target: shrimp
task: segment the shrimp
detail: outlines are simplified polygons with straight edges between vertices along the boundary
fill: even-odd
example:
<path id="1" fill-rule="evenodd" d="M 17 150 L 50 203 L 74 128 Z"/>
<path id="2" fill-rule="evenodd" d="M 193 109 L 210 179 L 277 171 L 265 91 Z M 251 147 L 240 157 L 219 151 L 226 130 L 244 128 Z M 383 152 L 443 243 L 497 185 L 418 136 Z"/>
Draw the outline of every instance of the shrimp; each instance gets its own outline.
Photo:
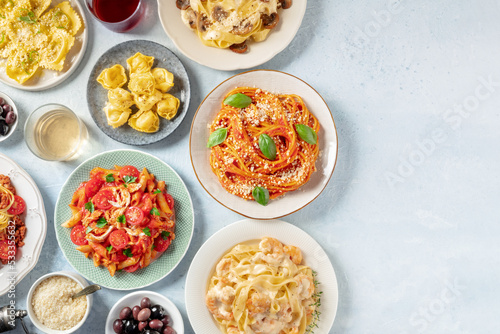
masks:
<path id="1" fill-rule="evenodd" d="M 232 320 L 234 316 L 229 306 L 224 304 L 217 298 L 217 292 L 212 289 L 207 293 L 206 300 L 206 304 L 209 311 L 216 317 L 227 321 Z"/>
<path id="2" fill-rule="evenodd" d="M 280 304 L 280 309 L 277 314 L 278 319 L 281 321 L 288 323 L 292 321 L 293 318 L 291 305 L 288 303 L 282 303 L 284 304 Z"/>
<path id="3" fill-rule="evenodd" d="M 216 268 L 216 272 L 219 277 L 227 276 L 230 270 L 232 264 L 232 260 L 228 258 L 224 258 L 217 264 Z"/>
<path id="4" fill-rule="evenodd" d="M 264 237 L 259 244 L 259 250 L 265 254 L 272 254 L 279 255 L 283 254 L 283 246 L 281 242 L 280 242 L 276 239 L 269 237 Z"/>
<path id="5" fill-rule="evenodd" d="M 294 264 L 299 265 L 302 261 L 302 254 L 300 248 L 293 246 L 285 246 L 284 249 L 285 254 L 288 255 Z"/>
<path id="6" fill-rule="evenodd" d="M 254 315 L 259 313 L 263 313 L 269 311 L 271 305 L 271 301 L 267 295 L 256 292 L 254 292 L 251 296 L 246 302 L 246 305 L 248 310 L 251 315 Z"/>
<path id="7" fill-rule="evenodd" d="M 311 297 L 314 292 L 315 288 L 314 284 L 313 279 L 312 277 L 304 274 L 299 274 L 294 277 L 294 279 L 297 283 L 297 290 L 298 294 L 304 299 L 307 299 Z"/>

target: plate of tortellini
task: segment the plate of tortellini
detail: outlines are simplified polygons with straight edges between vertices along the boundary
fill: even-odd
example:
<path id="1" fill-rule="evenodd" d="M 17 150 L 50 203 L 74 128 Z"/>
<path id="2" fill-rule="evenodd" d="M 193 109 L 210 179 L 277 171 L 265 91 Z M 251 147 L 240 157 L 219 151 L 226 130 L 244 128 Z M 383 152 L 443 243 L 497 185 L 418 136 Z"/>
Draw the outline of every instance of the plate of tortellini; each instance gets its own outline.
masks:
<path id="1" fill-rule="evenodd" d="M 90 75 L 87 90 L 87 101 L 91 115 L 99 128 L 107 135 L 117 141 L 131 145 L 146 145 L 162 140 L 175 130 L 187 113 L 190 97 L 190 85 L 187 73 L 182 63 L 169 49 L 155 42 L 144 40 L 134 40 L 118 44 L 107 51 L 99 58 Z"/>

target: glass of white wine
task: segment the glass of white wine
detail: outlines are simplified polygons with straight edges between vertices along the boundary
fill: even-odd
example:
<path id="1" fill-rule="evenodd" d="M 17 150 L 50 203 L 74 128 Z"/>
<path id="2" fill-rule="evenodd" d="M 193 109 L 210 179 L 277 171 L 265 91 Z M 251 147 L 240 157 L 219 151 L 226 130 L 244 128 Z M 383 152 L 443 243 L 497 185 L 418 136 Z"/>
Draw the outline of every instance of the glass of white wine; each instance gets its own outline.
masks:
<path id="1" fill-rule="evenodd" d="M 52 161 L 64 161 L 69 160 L 74 157 L 81 147 L 86 142 L 88 135 L 85 125 L 71 109 L 59 104 L 46 104 L 33 111 L 26 121 L 24 130 L 26 143 L 29 149 L 37 156 L 42 159 Z"/>

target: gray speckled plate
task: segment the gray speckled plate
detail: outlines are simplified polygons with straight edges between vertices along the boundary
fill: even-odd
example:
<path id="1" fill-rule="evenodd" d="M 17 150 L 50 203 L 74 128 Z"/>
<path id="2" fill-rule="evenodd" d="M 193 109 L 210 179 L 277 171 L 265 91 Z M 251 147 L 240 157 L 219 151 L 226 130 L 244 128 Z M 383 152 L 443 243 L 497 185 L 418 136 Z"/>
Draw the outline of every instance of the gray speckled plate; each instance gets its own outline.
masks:
<path id="1" fill-rule="evenodd" d="M 106 135 L 119 142 L 131 145 L 145 145 L 157 142 L 165 138 L 177 128 L 184 118 L 188 110 L 190 98 L 190 85 L 188 75 L 181 61 L 167 48 L 155 42 L 144 40 L 134 40 L 121 43 L 116 45 L 107 51 L 99 58 L 90 75 L 87 88 L 87 99 L 89 110 L 93 119 L 97 125 Z M 138 52 L 140 52 L 148 56 L 153 56 L 155 59 L 153 67 L 164 67 L 174 75 L 174 87 L 168 92 L 180 100 L 180 106 L 177 114 L 171 121 L 160 117 L 160 128 L 158 132 L 154 133 L 144 133 L 134 130 L 127 124 L 117 128 L 114 128 L 108 125 L 106 116 L 103 109 L 108 99 L 107 95 L 108 91 L 101 86 L 101 84 L 96 81 L 101 71 L 116 64 L 120 64 L 127 68 L 126 60 Z M 133 113 L 138 110 L 133 105 Z"/>

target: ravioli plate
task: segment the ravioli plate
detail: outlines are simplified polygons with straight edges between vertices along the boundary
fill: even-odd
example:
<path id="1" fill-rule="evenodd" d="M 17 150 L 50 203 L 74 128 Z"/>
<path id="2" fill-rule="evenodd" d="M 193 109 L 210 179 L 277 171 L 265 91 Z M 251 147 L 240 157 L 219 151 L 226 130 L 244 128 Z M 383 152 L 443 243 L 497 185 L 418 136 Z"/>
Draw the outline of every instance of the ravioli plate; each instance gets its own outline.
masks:
<path id="1" fill-rule="evenodd" d="M 74 10 L 75 10 L 82 20 L 82 27 L 76 35 L 75 37 L 74 44 L 66 56 L 63 69 L 62 71 L 58 71 L 45 69 L 38 69 L 34 76 L 21 85 L 19 83 L 7 76 L 5 69 L 7 63 L 7 59 L 0 59 L 0 82 L 15 88 L 27 91 L 42 91 L 56 86 L 60 84 L 70 76 L 77 68 L 84 56 L 88 41 L 88 23 L 82 6 L 78 0 L 52 0 L 52 3 L 48 10 L 53 7 L 64 1 L 69 1 Z"/>
<path id="2" fill-rule="evenodd" d="M 187 113 L 190 99 L 190 84 L 188 75 L 182 63 L 169 49 L 157 43 L 145 40 L 134 40 L 121 43 L 116 45 L 104 53 L 99 59 L 95 65 L 89 77 L 87 88 L 87 102 L 90 113 L 97 126 L 107 135 L 111 138 L 121 143 L 138 146 L 151 144 L 159 141 L 165 138 L 173 132 L 180 124 Z M 97 82 L 97 78 L 104 69 L 109 68 L 117 64 L 122 65 L 127 70 L 127 59 L 135 55 L 137 52 L 154 57 L 154 61 L 153 68 L 160 67 L 166 69 L 174 75 L 174 87 L 168 93 L 176 97 L 180 100 L 180 104 L 177 114 L 173 119 L 169 120 L 160 117 L 160 123 L 159 130 L 154 133 L 144 133 L 133 129 L 128 124 L 115 128 L 109 125 L 107 119 L 105 112 L 103 110 L 108 100 L 108 91 Z"/>

